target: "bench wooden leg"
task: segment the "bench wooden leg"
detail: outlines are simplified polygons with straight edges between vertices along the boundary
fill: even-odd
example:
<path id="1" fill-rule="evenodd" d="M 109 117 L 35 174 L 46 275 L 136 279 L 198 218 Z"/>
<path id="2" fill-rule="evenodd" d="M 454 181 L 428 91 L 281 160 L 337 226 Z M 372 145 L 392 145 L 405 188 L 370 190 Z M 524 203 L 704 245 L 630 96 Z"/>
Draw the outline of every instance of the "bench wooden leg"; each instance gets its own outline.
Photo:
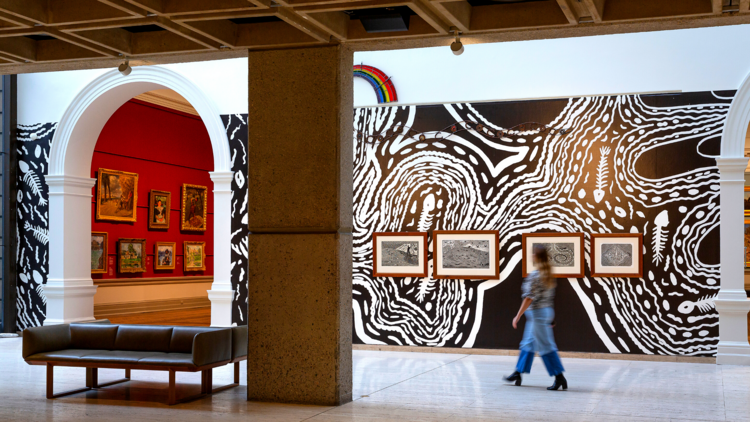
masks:
<path id="1" fill-rule="evenodd" d="M 240 369 L 240 362 L 234 362 L 234 383 L 230 384 L 220 387 L 216 388 L 212 388 L 208 393 L 213 394 L 235 387 L 239 385 Z"/>
<path id="2" fill-rule="evenodd" d="M 131 379 L 131 369 L 125 369 L 125 378 L 129 380 Z"/>
<path id="3" fill-rule="evenodd" d="M 170 406 L 176 404 L 177 400 L 176 399 L 176 380 L 175 378 L 176 374 L 174 370 L 170 369 L 169 372 L 169 380 L 168 399 L 168 403 Z"/>
<path id="4" fill-rule="evenodd" d="M 54 394 L 53 384 L 54 378 L 54 365 L 48 362 L 46 365 L 47 374 L 46 372 L 46 398 L 51 399 L 61 397 L 78 393 L 91 390 L 90 387 Z"/>
<path id="5" fill-rule="evenodd" d="M 240 363 L 239 361 L 234 363 L 234 383 L 238 385 L 239 385 L 240 381 Z"/>
<path id="6" fill-rule="evenodd" d="M 86 368 L 86 386 L 89 388 L 97 388 L 99 387 L 98 382 L 98 368 Z"/>

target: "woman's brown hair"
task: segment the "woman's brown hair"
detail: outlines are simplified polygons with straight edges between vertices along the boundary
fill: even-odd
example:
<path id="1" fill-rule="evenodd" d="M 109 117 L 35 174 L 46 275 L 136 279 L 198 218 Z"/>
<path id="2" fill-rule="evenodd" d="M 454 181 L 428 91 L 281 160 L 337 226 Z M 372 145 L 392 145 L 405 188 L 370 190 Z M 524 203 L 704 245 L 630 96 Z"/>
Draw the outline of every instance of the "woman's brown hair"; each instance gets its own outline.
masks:
<path id="1" fill-rule="evenodd" d="M 535 264 L 540 273 L 540 277 L 542 281 L 547 289 L 556 287 L 556 281 L 551 272 L 551 265 L 547 249 L 542 245 L 537 244 L 534 247 L 532 252 L 535 260 Z"/>

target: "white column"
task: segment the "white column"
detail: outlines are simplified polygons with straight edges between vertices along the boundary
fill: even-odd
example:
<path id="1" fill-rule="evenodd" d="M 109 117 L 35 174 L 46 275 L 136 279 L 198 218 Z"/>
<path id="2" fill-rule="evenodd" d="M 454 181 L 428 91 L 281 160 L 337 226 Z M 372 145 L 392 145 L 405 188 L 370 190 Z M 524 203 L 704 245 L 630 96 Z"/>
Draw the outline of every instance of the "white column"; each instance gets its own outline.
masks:
<path id="1" fill-rule="evenodd" d="M 717 158 L 717 163 L 720 173 L 720 204 L 721 208 L 720 223 L 720 254 L 721 270 L 720 291 L 714 302 L 720 315 L 719 326 L 720 340 L 718 345 L 717 364 L 750 365 L 750 345 L 748 341 L 748 329 L 747 318 L 750 306 L 744 287 L 744 173 L 749 158 Z"/>
<path id="2" fill-rule="evenodd" d="M 231 182 L 234 176 L 234 172 L 211 172 L 210 176 L 214 184 L 214 267 L 213 284 L 208 292 L 208 296 L 211 303 L 211 326 L 232 326 L 232 303 L 234 292 L 231 285 L 231 271 L 232 267 L 231 256 Z"/>
<path id="3" fill-rule="evenodd" d="M 49 275 L 47 283 L 44 287 L 44 293 L 47 299 L 47 310 L 44 325 L 50 325 L 94 320 L 94 295 L 97 289 L 91 277 L 91 215 L 92 189 L 96 181 L 90 178 L 55 175 L 50 175 L 45 178 L 49 188 Z"/>

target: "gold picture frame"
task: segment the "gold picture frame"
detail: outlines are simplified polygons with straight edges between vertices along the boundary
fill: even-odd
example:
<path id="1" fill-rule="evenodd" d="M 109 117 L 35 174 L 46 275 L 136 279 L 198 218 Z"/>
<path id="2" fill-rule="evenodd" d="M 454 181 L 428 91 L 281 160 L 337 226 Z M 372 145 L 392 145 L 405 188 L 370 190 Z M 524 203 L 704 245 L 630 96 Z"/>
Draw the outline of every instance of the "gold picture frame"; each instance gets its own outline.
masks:
<path id="1" fill-rule="evenodd" d="M 184 271 L 206 271 L 206 265 L 205 242 L 193 241 L 185 241 L 183 244 L 183 257 Z"/>
<path id="2" fill-rule="evenodd" d="M 137 214 L 138 186 L 138 174 L 115 170 L 99 168 L 97 172 L 96 211 L 96 220 L 102 220 L 132 222 L 136 222 Z"/>
<path id="3" fill-rule="evenodd" d="M 176 246 L 176 242 L 155 242 L 154 247 L 154 270 L 175 270 Z"/>
<path id="4" fill-rule="evenodd" d="M 151 190 L 149 193 L 149 200 L 148 225 L 149 229 L 168 229 L 170 222 L 171 200 L 171 192 L 156 190 Z"/>
<path id="5" fill-rule="evenodd" d="M 91 232 L 91 274 L 106 274 L 108 271 L 108 232 Z"/>
<path id="6" fill-rule="evenodd" d="M 181 188 L 181 199 L 180 226 L 182 231 L 196 231 L 205 232 L 207 228 L 207 187 L 198 185 L 187 184 L 183 184 Z"/>
<path id="7" fill-rule="evenodd" d="M 119 238 L 117 245 L 118 272 L 123 273 L 141 273 L 146 272 L 146 239 Z"/>

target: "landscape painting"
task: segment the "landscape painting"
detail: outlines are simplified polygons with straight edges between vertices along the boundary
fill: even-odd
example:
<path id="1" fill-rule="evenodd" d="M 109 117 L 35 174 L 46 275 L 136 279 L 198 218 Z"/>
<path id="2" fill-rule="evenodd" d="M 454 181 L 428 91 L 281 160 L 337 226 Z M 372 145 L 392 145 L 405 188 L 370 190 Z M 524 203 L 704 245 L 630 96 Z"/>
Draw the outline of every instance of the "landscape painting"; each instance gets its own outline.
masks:
<path id="1" fill-rule="evenodd" d="M 584 277 L 585 268 L 584 247 L 584 233 L 524 233 L 522 236 L 522 276 L 525 277 L 536 269 L 533 260 L 533 248 L 538 245 L 544 246 L 547 250 L 551 263 L 552 271 L 552 275 L 558 278 L 577 278 Z"/>
<path id="2" fill-rule="evenodd" d="M 100 168 L 97 173 L 96 216 L 97 220 L 104 220 L 134 222 L 136 221 L 136 209 L 138 194 L 138 174 Z"/>
<path id="3" fill-rule="evenodd" d="M 434 256 L 434 278 L 459 279 L 497 279 L 499 275 L 499 267 L 498 250 L 499 232 L 495 231 L 433 231 L 433 244 L 435 248 Z"/>
<path id="4" fill-rule="evenodd" d="M 141 273 L 146 271 L 145 258 L 146 239 L 119 239 L 118 244 L 118 271 L 121 273 Z"/>
<path id="5" fill-rule="evenodd" d="M 593 277 L 610 277 L 639 278 L 643 277 L 643 265 L 642 261 L 643 247 L 643 235 L 639 233 L 611 233 L 605 234 L 591 233 L 591 273 Z"/>
<path id="6" fill-rule="evenodd" d="M 427 258 L 426 253 L 427 233 L 411 232 L 412 233 L 373 233 L 373 240 L 374 259 L 373 272 L 376 277 L 427 277 Z"/>
<path id="7" fill-rule="evenodd" d="M 91 237 L 91 273 L 94 274 L 107 272 L 107 246 L 108 234 L 105 232 L 92 232 Z"/>
<path id="8" fill-rule="evenodd" d="M 184 271 L 206 271 L 205 254 L 205 242 L 191 242 L 186 241 L 184 244 Z"/>
<path id="9" fill-rule="evenodd" d="M 182 189 L 181 224 L 181 230 L 194 231 L 205 231 L 207 226 L 207 187 L 187 184 L 183 184 Z"/>
<path id="10" fill-rule="evenodd" d="M 171 270 L 175 268 L 175 242 L 156 242 L 154 246 L 155 251 L 154 270 Z"/>

